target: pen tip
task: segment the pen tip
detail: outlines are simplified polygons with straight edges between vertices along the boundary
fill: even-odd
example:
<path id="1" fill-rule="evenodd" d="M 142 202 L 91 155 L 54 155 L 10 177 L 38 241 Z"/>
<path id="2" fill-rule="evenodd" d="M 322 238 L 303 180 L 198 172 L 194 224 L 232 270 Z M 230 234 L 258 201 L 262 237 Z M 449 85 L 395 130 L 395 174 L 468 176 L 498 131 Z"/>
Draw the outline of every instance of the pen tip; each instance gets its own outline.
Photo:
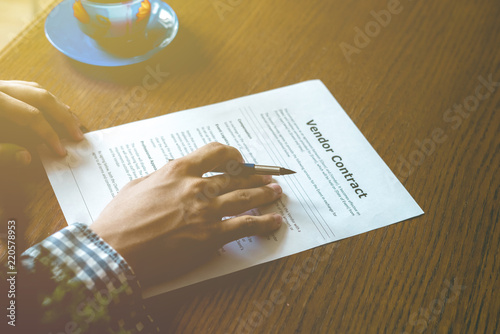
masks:
<path id="1" fill-rule="evenodd" d="M 296 172 L 289 169 L 283 168 L 281 168 L 280 173 L 282 175 L 295 174 Z"/>

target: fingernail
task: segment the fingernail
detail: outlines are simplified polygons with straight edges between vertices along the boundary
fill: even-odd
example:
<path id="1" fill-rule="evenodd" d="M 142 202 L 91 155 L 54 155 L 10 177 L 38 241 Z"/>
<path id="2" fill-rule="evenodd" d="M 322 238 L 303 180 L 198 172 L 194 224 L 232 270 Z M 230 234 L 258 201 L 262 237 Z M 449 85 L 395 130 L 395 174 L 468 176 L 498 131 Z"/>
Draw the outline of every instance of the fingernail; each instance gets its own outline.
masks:
<path id="1" fill-rule="evenodd" d="M 30 164 L 31 160 L 31 156 L 29 152 L 25 151 L 19 151 L 21 152 L 17 152 L 15 156 L 16 162 L 21 165 L 26 166 Z"/>
<path id="2" fill-rule="evenodd" d="M 281 226 L 283 220 L 282 216 L 278 214 L 274 214 L 274 218 L 277 225 L 277 226 Z"/>
<path id="3" fill-rule="evenodd" d="M 282 189 L 281 186 L 276 183 L 272 183 L 268 185 L 267 186 L 271 188 L 275 193 L 280 194 L 282 193 Z"/>
<path id="4" fill-rule="evenodd" d="M 272 180 L 272 176 L 270 175 L 265 175 L 264 177 L 263 175 L 263 180 L 265 184 L 267 184 L 271 182 Z"/>

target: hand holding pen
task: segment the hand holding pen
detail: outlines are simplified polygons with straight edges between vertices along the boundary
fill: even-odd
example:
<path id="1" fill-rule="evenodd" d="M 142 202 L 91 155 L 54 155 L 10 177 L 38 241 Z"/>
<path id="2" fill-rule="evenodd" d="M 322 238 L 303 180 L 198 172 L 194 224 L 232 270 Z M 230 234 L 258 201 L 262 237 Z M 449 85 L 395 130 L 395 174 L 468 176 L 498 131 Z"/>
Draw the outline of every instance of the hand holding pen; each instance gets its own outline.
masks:
<path id="1" fill-rule="evenodd" d="M 214 256 L 223 245 L 246 236 L 266 235 L 280 228 L 284 219 L 279 213 L 268 213 L 260 215 L 250 215 L 248 211 L 271 204 L 280 199 L 283 191 L 279 184 L 272 182 L 270 175 L 250 175 L 246 177 L 227 177 L 227 174 L 202 177 L 207 173 L 225 165 L 228 175 L 240 175 L 233 173 L 244 169 L 254 174 L 262 172 L 283 176 L 283 171 L 278 167 L 273 168 L 243 165 L 241 153 L 235 148 L 217 143 L 210 143 L 185 156 L 167 164 L 149 175 L 129 182 L 108 205 L 92 225 L 92 229 L 122 256 L 133 269 L 144 287 L 182 274 Z"/>

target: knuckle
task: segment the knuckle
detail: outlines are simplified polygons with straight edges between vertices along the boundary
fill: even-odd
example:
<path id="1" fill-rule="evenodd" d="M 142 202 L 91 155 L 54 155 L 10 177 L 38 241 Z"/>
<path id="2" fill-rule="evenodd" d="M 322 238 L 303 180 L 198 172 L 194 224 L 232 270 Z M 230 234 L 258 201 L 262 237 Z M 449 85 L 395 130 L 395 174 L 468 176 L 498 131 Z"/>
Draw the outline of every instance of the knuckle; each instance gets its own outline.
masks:
<path id="1" fill-rule="evenodd" d="M 206 145 L 213 149 L 222 148 L 226 146 L 226 145 L 223 144 L 219 142 L 211 142 Z"/>
<path id="2" fill-rule="evenodd" d="M 56 99 L 50 92 L 42 88 L 37 88 L 38 92 L 38 97 L 42 102 L 46 103 L 55 101 Z"/>
<path id="3" fill-rule="evenodd" d="M 207 185 L 205 180 L 200 178 L 197 178 L 191 181 L 191 190 L 195 195 L 200 194 L 204 194 Z"/>
<path id="4" fill-rule="evenodd" d="M 265 189 L 265 194 L 266 194 L 268 198 L 273 199 L 277 197 L 278 195 L 275 189 L 272 188 L 268 186 L 263 186 L 264 191 Z"/>
<path id="5" fill-rule="evenodd" d="M 210 216 L 211 209 L 208 201 L 202 198 L 198 198 L 191 204 L 193 205 L 185 206 L 184 210 L 187 214 L 185 216 L 189 217 L 191 221 L 206 222 L 206 221 Z"/>
<path id="6" fill-rule="evenodd" d="M 214 155 L 222 155 L 228 150 L 229 146 L 223 144 L 218 142 L 212 142 L 208 144 L 210 148 Z"/>
<path id="7" fill-rule="evenodd" d="M 243 222 L 242 226 L 243 224 L 244 230 L 248 233 L 253 233 L 257 228 L 258 224 L 257 219 L 253 216 L 246 215 L 248 216 L 242 216 Z"/>
<path id="8" fill-rule="evenodd" d="M 199 247 L 201 243 L 205 243 L 213 239 L 214 234 L 209 226 L 199 225 L 197 229 L 196 230 L 196 234 L 193 235 L 194 241 L 196 241 L 196 245 Z"/>
<path id="9" fill-rule="evenodd" d="M 208 241 L 214 238 L 214 234 L 215 236 L 218 232 L 219 234 L 220 228 L 217 226 L 220 224 L 202 224 L 198 230 L 200 231 L 200 237 L 202 241 Z"/>
<path id="10" fill-rule="evenodd" d="M 180 159 L 175 159 L 171 161 L 170 161 L 164 166 L 163 171 L 165 171 L 165 173 L 172 173 L 176 174 L 185 171 L 186 167 L 185 168 L 185 163 L 183 163 L 183 158 L 178 158 Z"/>
<path id="11" fill-rule="evenodd" d="M 252 198 L 248 191 L 239 191 L 237 195 L 238 197 L 238 202 L 239 202 L 244 205 L 249 204 L 252 202 Z"/>
<path id="12" fill-rule="evenodd" d="M 38 109 L 30 105 L 27 111 L 27 115 L 25 125 L 30 126 L 34 126 L 43 120 L 43 116 L 42 112 Z"/>
<path id="13" fill-rule="evenodd" d="M 210 208 L 209 201 L 203 198 L 198 198 L 194 206 L 197 212 L 202 216 L 206 216 L 207 215 Z"/>

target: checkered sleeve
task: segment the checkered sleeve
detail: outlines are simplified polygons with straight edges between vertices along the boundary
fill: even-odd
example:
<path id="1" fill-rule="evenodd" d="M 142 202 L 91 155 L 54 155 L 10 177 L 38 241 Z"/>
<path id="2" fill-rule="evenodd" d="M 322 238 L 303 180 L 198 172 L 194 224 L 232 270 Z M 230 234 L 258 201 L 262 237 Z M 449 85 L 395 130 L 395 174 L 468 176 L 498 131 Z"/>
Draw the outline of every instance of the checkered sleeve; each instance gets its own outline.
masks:
<path id="1" fill-rule="evenodd" d="M 71 333 L 155 333 L 159 331 L 153 320 L 147 313 L 142 299 L 140 286 L 132 270 L 121 256 L 95 233 L 83 224 L 74 224 L 52 235 L 23 253 L 20 260 L 21 266 L 18 276 L 22 281 L 19 291 L 23 293 L 20 309 L 25 309 L 32 313 L 25 316 L 26 323 L 36 326 L 37 332 Z"/>

